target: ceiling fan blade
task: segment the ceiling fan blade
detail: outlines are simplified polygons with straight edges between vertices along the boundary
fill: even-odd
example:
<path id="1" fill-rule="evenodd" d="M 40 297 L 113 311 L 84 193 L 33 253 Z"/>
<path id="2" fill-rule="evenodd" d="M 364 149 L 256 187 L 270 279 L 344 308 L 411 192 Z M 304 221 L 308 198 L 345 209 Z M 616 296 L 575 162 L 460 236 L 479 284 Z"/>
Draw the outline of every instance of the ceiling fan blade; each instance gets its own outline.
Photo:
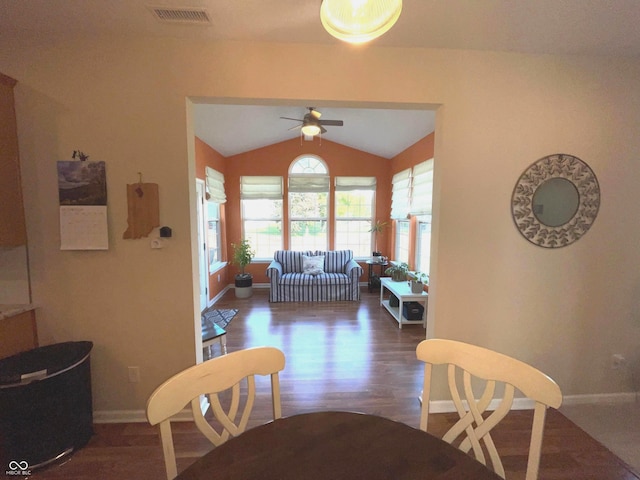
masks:
<path id="1" fill-rule="evenodd" d="M 303 122 L 303 120 L 299 119 L 292 118 L 288 117 L 281 117 L 279 118 L 284 119 L 296 121 Z"/>
<path id="2" fill-rule="evenodd" d="M 320 126 L 320 130 L 322 134 L 326 133 L 327 131 L 324 127 Z"/>
<path id="3" fill-rule="evenodd" d="M 343 126 L 343 121 L 341 120 L 318 120 L 319 125 L 336 126 Z"/>
<path id="4" fill-rule="evenodd" d="M 303 125 L 301 124 L 299 125 L 297 125 L 290 128 L 287 130 L 289 131 L 302 128 Z"/>

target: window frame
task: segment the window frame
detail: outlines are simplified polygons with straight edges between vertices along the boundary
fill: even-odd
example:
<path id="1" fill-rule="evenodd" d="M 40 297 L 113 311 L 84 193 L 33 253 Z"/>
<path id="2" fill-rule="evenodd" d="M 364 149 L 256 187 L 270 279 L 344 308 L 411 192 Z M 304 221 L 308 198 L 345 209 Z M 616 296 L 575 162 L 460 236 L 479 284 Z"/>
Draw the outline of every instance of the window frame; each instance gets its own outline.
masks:
<path id="1" fill-rule="evenodd" d="M 251 241 L 250 234 L 246 233 L 253 230 L 247 228 L 247 223 L 254 222 L 262 222 L 279 224 L 280 235 L 279 236 L 279 245 L 275 246 L 275 250 L 280 250 L 284 248 L 284 215 L 283 180 L 282 176 L 240 176 L 240 214 L 241 220 L 242 238 Z M 279 211 L 275 216 L 251 216 L 246 214 L 248 202 L 256 202 L 254 201 L 267 202 L 272 202 L 273 209 L 266 208 L 262 211 Z M 273 251 L 267 254 L 259 255 L 261 247 L 255 240 L 251 245 L 256 254 L 253 261 L 267 261 L 273 258 Z M 254 211 L 257 209 L 249 209 L 249 211 Z"/>
<path id="2" fill-rule="evenodd" d="M 295 158 L 290 165 L 287 179 L 289 188 L 287 194 L 288 224 L 288 239 L 289 249 L 294 249 L 294 222 L 320 222 L 320 230 L 325 229 L 324 245 L 315 245 L 302 250 L 328 250 L 330 243 L 330 230 L 329 226 L 330 216 L 330 179 L 328 166 L 321 157 L 311 154 L 305 154 Z M 305 194 L 323 194 L 327 197 L 324 204 L 325 210 L 325 216 L 298 216 L 293 214 L 292 210 L 294 206 L 292 200 L 292 195 Z M 313 165 L 300 166 L 308 160 L 312 160 Z M 317 202 L 317 211 L 321 211 L 323 205 Z"/>
<path id="3" fill-rule="evenodd" d="M 376 177 L 352 177 L 337 176 L 334 181 L 334 247 L 336 250 L 341 249 L 349 249 L 353 251 L 355 259 L 363 261 L 371 258 L 371 253 L 361 254 L 351 245 L 338 245 L 338 234 L 339 230 L 338 225 L 341 222 L 367 222 L 366 231 L 368 239 L 368 244 L 366 248 L 369 252 L 373 252 L 375 233 L 370 229 L 375 220 L 376 190 L 377 181 Z M 353 193 L 354 192 L 371 194 L 368 205 L 370 216 L 339 216 L 339 207 L 338 203 L 341 195 Z M 362 235 L 363 231 L 357 234 Z"/>

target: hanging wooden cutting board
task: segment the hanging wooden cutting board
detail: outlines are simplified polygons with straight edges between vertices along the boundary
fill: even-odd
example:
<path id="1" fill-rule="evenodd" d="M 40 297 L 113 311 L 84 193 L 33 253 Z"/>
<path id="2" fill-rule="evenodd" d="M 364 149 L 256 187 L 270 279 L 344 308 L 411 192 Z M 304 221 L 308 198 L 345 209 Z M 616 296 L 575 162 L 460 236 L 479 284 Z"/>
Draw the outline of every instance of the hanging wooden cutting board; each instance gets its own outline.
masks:
<path id="1" fill-rule="evenodd" d="M 136 239 L 148 236 L 151 231 L 160 225 L 159 214 L 159 191 L 158 184 L 152 183 L 127 184 L 128 220 L 127 218 L 128 227 L 123 235 L 123 239 Z"/>

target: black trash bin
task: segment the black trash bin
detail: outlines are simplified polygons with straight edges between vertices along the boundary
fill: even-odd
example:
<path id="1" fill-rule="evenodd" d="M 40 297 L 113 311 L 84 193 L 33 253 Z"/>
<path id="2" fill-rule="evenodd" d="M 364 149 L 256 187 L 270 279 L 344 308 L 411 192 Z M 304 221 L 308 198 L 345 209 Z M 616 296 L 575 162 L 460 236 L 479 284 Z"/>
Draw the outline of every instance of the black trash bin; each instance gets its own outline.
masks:
<path id="1" fill-rule="evenodd" d="M 14 469 L 9 466 L 27 466 L 29 470 L 41 467 L 62 457 L 85 445 L 93 435 L 93 420 L 90 365 L 90 353 L 94 343 L 87 341 L 61 343 L 37 348 L 0 360 L 0 472 Z"/>

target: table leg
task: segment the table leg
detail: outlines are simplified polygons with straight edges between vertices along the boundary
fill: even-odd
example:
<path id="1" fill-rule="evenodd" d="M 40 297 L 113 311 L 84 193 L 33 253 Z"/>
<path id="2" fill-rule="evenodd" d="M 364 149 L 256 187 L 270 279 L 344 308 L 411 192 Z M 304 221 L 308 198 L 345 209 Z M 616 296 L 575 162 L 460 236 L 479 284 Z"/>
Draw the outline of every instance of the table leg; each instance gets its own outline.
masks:
<path id="1" fill-rule="evenodd" d="M 221 353 L 222 355 L 226 355 L 227 353 L 226 338 L 226 334 L 224 334 L 219 337 L 221 349 Z"/>

